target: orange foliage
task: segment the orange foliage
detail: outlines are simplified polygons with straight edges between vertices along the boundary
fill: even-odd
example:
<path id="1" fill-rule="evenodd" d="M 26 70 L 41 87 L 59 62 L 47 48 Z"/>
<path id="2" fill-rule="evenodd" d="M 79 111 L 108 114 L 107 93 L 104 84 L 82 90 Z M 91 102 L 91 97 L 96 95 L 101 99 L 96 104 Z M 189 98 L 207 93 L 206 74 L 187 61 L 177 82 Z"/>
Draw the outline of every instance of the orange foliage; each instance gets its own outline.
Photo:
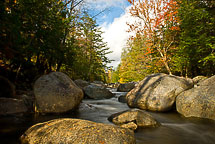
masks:
<path id="1" fill-rule="evenodd" d="M 171 35 L 166 35 L 165 36 L 164 31 L 169 30 L 173 31 L 178 31 L 180 30 L 179 25 L 179 21 L 180 21 L 177 15 L 178 13 L 178 8 L 179 6 L 177 1 L 175 0 L 128 0 L 128 2 L 133 5 L 132 6 L 130 10 L 130 14 L 135 17 L 139 18 L 139 21 L 137 21 L 133 23 L 126 23 L 128 24 L 130 29 L 127 31 L 131 32 L 135 32 L 136 34 L 143 35 L 146 37 L 146 44 L 148 48 L 145 50 L 145 54 L 143 55 L 150 55 L 150 54 L 155 52 L 155 51 L 160 54 L 160 60 L 158 61 L 158 65 L 160 65 L 160 62 L 164 62 L 163 63 L 169 72 L 170 74 L 171 72 L 169 66 L 168 68 L 168 63 L 169 59 L 167 58 L 169 54 L 168 55 L 168 51 L 170 51 L 172 44 L 174 40 L 174 34 L 175 32 Z M 132 39 L 134 39 L 133 36 Z"/>
<path id="2" fill-rule="evenodd" d="M 131 15 L 138 18 L 143 21 L 144 25 L 139 22 L 138 23 L 136 22 L 133 24 L 128 24 L 130 28 L 129 32 L 130 31 L 132 31 L 146 33 L 149 34 L 147 35 L 154 34 L 154 31 L 157 31 L 162 28 L 169 27 L 169 29 L 174 30 L 179 30 L 179 25 L 178 27 L 179 20 L 177 16 L 178 12 L 178 5 L 176 1 L 174 0 L 128 0 L 128 2 L 132 4 L 132 6 L 130 10 Z M 175 28 L 170 28 L 173 27 Z"/>

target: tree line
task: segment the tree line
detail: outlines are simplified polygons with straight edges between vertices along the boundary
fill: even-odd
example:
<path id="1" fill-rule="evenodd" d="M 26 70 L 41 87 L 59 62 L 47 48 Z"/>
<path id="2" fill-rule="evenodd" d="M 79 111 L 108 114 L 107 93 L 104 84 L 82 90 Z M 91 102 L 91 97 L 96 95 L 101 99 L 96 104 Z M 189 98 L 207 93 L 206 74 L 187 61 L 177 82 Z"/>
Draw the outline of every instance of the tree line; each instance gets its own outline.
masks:
<path id="1" fill-rule="evenodd" d="M 28 87 L 29 83 L 33 83 L 38 76 L 54 71 L 59 71 L 67 73 L 72 79 L 76 79 L 80 78 L 88 81 L 99 80 L 106 81 L 105 69 L 108 67 L 105 65 L 111 61 L 106 56 L 110 51 L 105 42 L 103 42 L 101 29 L 97 25 L 95 20 L 88 14 L 87 10 L 82 8 L 84 0 L 4 0 L 0 2 L 0 75 L 7 77 L 21 87 Z"/>
<path id="2" fill-rule="evenodd" d="M 127 42 L 127 47 L 124 48 L 121 58 L 121 62 L 117 69 L 113 73 L 113 81 L 125 82 L 142 80 L 148 74 L 161 72 L 171 74 L 188 77 L 193 77 L 200 75 L 210 76 L 215 74 L 215 2 L 208 0 L 128 0 L 132 6 L 130 10 L 130 14 L 138 19 L 134 22 L 128 22 L 129 27 L 128 31 L 134 33 Z"/>

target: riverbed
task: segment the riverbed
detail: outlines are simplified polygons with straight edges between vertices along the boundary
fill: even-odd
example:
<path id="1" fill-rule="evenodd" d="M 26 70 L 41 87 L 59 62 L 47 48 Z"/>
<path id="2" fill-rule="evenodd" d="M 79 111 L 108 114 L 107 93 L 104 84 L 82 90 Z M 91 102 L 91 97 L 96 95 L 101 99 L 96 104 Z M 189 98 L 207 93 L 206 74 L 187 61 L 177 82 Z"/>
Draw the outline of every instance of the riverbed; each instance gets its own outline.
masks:
<path id="1" fill-rule="evenodd" d="M 179 114 L 175 111 L 170 111 L 172 112 L 163 113 L 149 112 L 153 117 L 161 123 L 161 126 L 157 128 L 146 128 L 138 129 L 135 133 L 136 140 L 137 144 L 215 144 L 215 121 L 205 119 L 193 118 L 185 118 Z M 107 119 L 110 115 L 119 112 L 129 109 L 128 104 L 118 102 L 118 97 L 125 93 L 113 92 L 116 96 L 110 99 L 100 100 L 85 99 L 80 106 L 79 111 L 67 114 L 57 115 L 35 115 L 35 114 L 23 116 L 9 117 L 0 117 L 0 144 L 19 144 L 19 138 L 27 128 L 34 124 L 58 118 L 75 118 L 88 120 L 96 122 L 111 124 Z"/>

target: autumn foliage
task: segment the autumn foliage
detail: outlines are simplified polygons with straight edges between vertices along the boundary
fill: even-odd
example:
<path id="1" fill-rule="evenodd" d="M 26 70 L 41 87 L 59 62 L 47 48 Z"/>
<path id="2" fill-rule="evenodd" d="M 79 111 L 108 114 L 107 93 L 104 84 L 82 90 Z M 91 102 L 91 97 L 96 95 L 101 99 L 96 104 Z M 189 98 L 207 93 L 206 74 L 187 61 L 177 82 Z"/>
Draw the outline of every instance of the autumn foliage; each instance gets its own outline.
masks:
<path id="1" fill-rule="evenodd" d="M 136 21 L 132 22 L 127 22 L 129 28 L 128 32 L 133 34 L 128 41 L 128 45 L 124 50 L 122 54 L 119 76 L 120 76 L 121 82 L 136 80 L 133 76 L 134 75 L 138 76 L 140 81 L 142 76 L 137 75 L 142 75 L 144 76 L 148 74 L 159 72 L 167 73 L 177 75 L 193 77 L 199 75 L 213 75 L 215 71 L 214 67 L 215 57 L 215 37 L 214 33 L 215 23 L 214 12 L 215 3 L 208 0 L 131 0 L 127 0 L 131 4 L 130 13 L 132 17 L 136 17 Z"/>
<path id="2" fill-rule="evenodd" d="M 169 74 L 172 74 L 171 70 L 168 64 L 170 60 L 169 57 L 171 49 L 174 46 L 176 33 L 180 30 L 179 25 L 179 19 L 177 15 L 178 13 L 178 3 L 174 0 L 132 0 L 134 1 L 128 0 L 132 5 L 132 6 L 130 10 L 131 15 L 138 18 L 139 20 L 134 23 L 128 23 L 129 27 L 130 27 L 129 31 L 131 32 L 135 32 L 136 36 L 141 35 L 145 37 L 148 47 L 146 47 L 146 51 L 145 55 L 151 55 L 151 60 L 156 59 L 157 63 L 155 65 L 159 66 L 161 61 L 163 65 L 166 69 Z M 173 31 L 175 32 L 170 32 Z"/>

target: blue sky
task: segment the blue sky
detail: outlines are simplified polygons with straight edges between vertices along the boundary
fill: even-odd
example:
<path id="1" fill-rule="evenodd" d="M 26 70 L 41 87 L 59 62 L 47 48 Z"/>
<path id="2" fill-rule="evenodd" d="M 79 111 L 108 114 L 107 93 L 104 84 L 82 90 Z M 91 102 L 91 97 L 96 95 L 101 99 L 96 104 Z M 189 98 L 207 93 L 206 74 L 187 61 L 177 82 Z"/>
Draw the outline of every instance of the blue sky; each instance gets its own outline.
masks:
<path id="1" fill-rule="evenodd" d="M 88 7 L 90 10 L 91 16 L 93 16 L 99 13 L 104 10 L 104 12 L 103 12 L 97 16 L 96 17 L 97 22 L 100 26 L 101 25 L 105 22 L 107 23 L 111 23 L 115 20 L 114 19 L 119 17 L 123 14 L 125 13 L 125 9 L 130 5 L 128 1 L 127 3 L 127 0 L 86 0 L 88 3 Z"/>
<path id="2" fill-rule="evenodd" d="M 90 9 L 90 15 L 93 16 L 104 10 L 106 10 L 104 12 L 94 18 L 96 19 L 98 25 L 102 28 L 102 31 L 104 31 L 103 37 L 108 46 L 113 53 L 109 54 L 108 57 L 113 60 L 116 60 L 107 66 L 113 66 L 115 69 L 120 62 L 120 61 L 122 49 L 126 46 L 126 42 L 129 36 L 130 35 L 126 32 L 128 28 L 126 24 L 128 21 L 132 20 L 131 16 L 130 16 L 128 11 L 130 4 L 126 1 L 128 0 L 87 0 L 88 4 L 88 9 Z"/>

